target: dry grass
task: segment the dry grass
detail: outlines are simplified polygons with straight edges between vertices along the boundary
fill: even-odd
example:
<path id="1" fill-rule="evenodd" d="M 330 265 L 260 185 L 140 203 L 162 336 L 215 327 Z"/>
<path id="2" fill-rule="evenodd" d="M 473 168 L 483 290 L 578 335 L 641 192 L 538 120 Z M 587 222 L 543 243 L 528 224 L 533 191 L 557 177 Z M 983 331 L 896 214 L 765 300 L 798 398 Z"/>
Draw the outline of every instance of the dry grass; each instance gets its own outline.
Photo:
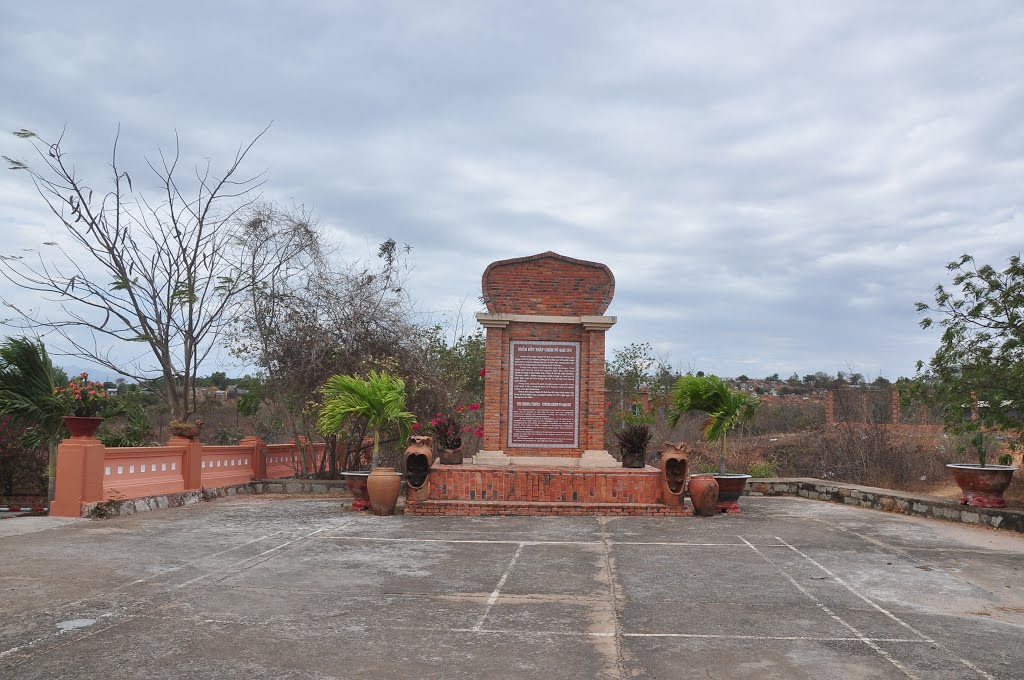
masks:
<path id="1" fill-rule="evenodd" d="M 907 426 L 842 425 L 837 427 L 819 427 L 803 432 L 730 438 L 726 468 L 731 472 L 756 473 L 771 469 L 778 477 L 811 477 L 953 498 L 961 494 L 944 467 L 949 462 L 975 462 L 971 447 L 959 438 L 935 429 Z M 699 441 L 699 429 L 675 438 L 691 444 L 691 470 L 695 472 L 718 471 L 719 446 Z M 1005 495 L 1009 506 L 1024 508 L 1024 475 L 1017 474 Z M 991 461 L 998 454 L 990 454 Z"/>

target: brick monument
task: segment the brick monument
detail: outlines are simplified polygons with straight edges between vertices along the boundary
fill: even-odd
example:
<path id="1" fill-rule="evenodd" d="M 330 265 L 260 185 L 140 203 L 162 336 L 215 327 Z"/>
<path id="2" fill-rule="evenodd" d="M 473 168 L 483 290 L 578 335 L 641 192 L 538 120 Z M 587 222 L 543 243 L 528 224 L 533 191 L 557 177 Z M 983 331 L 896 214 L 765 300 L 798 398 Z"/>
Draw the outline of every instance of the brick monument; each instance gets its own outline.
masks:
<path id="1" fill-rule="evenodd" d="M 483 298 L 489 311 L 477 315 L 478 322 L 486 328 L 486 349 L 483 447 L 472 463 L 482 466 L 521 465 L 596 467 L 619 467 L 619 463 L 604 449 L 605 387 L 605 333 L 617 320 L 604 314 L 613 298 L 615 281 L 607 265 L 570 258 L 549 251 L 541 254 L 495 262 L 487 267 L 482 278 Z"/>
<path id="2" fill-rule="evenodd" d="M 491 263 L 483 274 L 483 296 L 488 311 L 476 317 L 486 329 L 486 346 L 483 447 L 469 465 L 432 465 L 424 486 L 406 493 L 405 515 L 493 516 L 498 515 L 591 515 L 690 516 L 693 511 L 675 497 L 666 500 L 659 468 L 624 468 L 604 449 L 605 409 L 605 333 L 617 319 L 604 315 L 614 295 L 615 281 L 607 265 L 546 253 Z"/>

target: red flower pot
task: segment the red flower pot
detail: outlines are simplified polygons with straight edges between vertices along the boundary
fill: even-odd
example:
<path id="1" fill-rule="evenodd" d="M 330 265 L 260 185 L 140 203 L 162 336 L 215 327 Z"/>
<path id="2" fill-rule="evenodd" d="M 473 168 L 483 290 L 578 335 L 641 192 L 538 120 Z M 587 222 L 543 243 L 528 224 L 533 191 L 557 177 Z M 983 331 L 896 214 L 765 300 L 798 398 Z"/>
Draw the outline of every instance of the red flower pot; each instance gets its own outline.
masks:
<path id="1" fill-rule="evenodd" d="M 370 504 L 367 486 L 367 480 L 370 473 L 368 472 L 348 471 L 341 473 L 346 482 L 346 486 L 352 494 L 353 498 L 352 510 L 356 511 L 367 510 L 370 508 Z"/>
<path id="2" fill-rule="evenodd" d="M 1003 494 L 1012 481 L 1013 472 L 1019 468 L 1010 466 L 996 465 L 988 465 L 984 467 L 974 464 L 947 464 L 946 467 L 950 469 L 955 481 L 962 491 L 960 503 L 966 505 L 989 508 L 1000 508 L 1007 507 Z"/>
<path id="3" fill-rule="evenodd" d="M 65 425 L 69 431 L 72 438 L 94 438 L 95 433 L 104 419 L 100 417 L 92 417 L 64 416 L 63 420 Z"/>
<path id="4" fill-rule="evenodd" d="M 723 475 L 717 474 L 714 476 L 719 486 L 719 493 L 717 507 L 718 512 L 723 513 L 736 514 L 740 513 L 739 499 L 743 492 L 748 479 L 750 479 L 752 475 L 744 474 L 727 474 Z"/>

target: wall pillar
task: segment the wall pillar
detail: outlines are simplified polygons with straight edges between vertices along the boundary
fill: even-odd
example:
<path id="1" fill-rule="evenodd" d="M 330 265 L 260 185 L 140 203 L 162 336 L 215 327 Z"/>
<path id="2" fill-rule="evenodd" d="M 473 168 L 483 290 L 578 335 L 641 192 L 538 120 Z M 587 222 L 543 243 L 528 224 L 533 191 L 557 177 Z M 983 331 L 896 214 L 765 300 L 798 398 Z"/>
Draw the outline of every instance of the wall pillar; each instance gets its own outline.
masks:
<path id="1" fill-rule="evenodd" d="M 50 506 L 50 516 L 80 517 L 83 503 L 99 502 L 104 500 L 104 465 L 105 447 L 97 439 L 73 437 L 62 441 L 58 447 L 55 497 Z"/>
<path id="2" fill-rule="evenodd" d="M 185 448 L 182 464 L 182 475 L 184 483 L 184 490 L 198 490 L 202 488 L 201 470 L 202 454 L 202 446 L 198 438 L 192 438 L 172 436 L 167 445 Z"/>
<path id="3" fill-rule="evenodd" d="M 260 437 L 254 436 L 249 436 L 240 440 L 239 445 L 251 447 L 252 455 L 251 461 L 252 465 L 252 474 L 254 479 L 261 480 L 267 478 L 266 465 L 266 444 Z"/>
<path id="4" fill-rule="evenodd" d="M 503 383 L 507 378 L 505 374 L 505 363 L 503 351 L 506 329 L 511 321 L 504 319 L 489 319 L 479 321 L 486 329 L 484 391 L 483 418 L 484 444 L 481 453 L 503 454 L 500 438 L 502 413 L 501 399 Z"/>

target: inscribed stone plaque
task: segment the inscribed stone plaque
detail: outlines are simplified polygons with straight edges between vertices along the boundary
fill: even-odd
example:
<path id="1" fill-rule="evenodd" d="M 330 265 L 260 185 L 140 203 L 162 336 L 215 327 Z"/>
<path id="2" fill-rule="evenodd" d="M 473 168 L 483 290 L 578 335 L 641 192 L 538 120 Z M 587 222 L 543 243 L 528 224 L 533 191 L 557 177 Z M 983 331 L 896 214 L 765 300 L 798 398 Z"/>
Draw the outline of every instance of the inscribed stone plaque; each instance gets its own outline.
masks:
<path id="1" fill-rule="evenodd" d="M 509 428 L 509 446 L 536 448 L 578 448 L 580 342 L 532 341 L 513 340 L 510 345 Z"/>

